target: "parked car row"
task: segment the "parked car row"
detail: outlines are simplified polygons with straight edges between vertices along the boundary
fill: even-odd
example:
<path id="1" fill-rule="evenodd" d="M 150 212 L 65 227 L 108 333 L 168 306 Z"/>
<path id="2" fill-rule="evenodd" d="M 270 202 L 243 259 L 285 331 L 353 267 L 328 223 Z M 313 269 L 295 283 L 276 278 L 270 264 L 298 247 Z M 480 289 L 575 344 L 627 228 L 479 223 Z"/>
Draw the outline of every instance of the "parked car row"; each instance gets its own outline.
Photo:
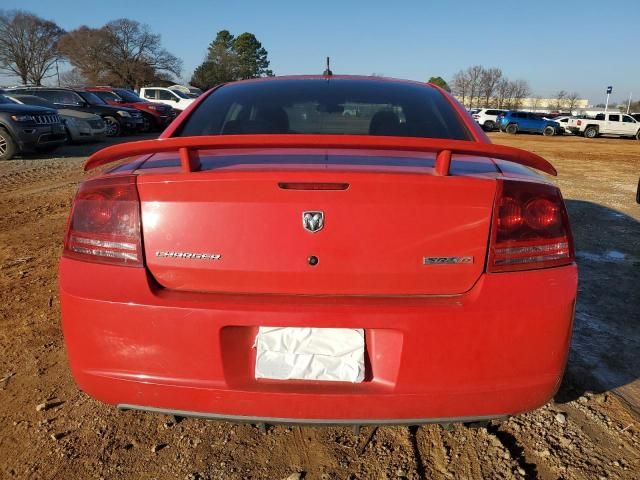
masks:
<path id="1" fill-rule="evenodd" d="M 160 101 L 153 102 L 142 98 L 132 91 L 123 88 L 105 87 L 94 87 L 72 88 L 24 86 L 2 90 L 0 106 L 0 160 L 10 159 L 14 154 L 38 151 L 52 151 L 60 145 L 69 142 L 99 141 L 107 137 L 165 129 L 181 110 L 194 101 L 193 97 L 181 98 L 187 94 L 177 91 L 175 96 L 186 102 L 174 102 L 174 106 L 167 105 Z"/>
<path id="2" fill-rule="evenodd" d="M 57 108 L 57 106 L 44 98 L 33 95 L 24 95 L 20 94 L 8 96 L 9 99 L 19 104 L 47 108 L 52 110 L 56 110 L 59 117 L 66 128 L 66 132 L 71 142 L 76 143 L 93 140 L 100 140 L 104 138 L 107 129 L 106 124 L 100 116 L 92 113 L 74 110 L 67 108 Z"/>
<path id="3" fill-rule="evenodd" d="M 133 92 L 123 88 L 101 87 L 86 88 L 109 105 L 131 108 L 138 110 L 142 117 L 142 123 L 141 130 L 145 132 L 164 129 L 175 117 L 176 111 L 171 107 L 163 104 L 146 101 Z"/>
<path id="4" fill-rule="evenodd" d="M 583 136 L 587 138 L 594 138 L 600 135 L 605 135 L 623 137 L 631 137 L 640 140 L 640 114 L 635 113 L 629 114 L 623 114 L 618 112 L 602 113 L 598 114 L 593 117 L 577 116 L 562 114 L 551 115 L 532 112 L 495 109 L 480 108 L 469 110 L 469 112 L 477 123 L 486 131 L 499 130 L 506 133 L 515 134 L 520 132 L 537 133 L 547 136 L 558 135 L 569 133 Z"/>
<path id="5" fill-rule="evenodd" d="M 12 158 L 17 152 L 51 151 L 67 141 L 67 136 L 64 125 L 56 110 L 38 106 L 22 105 L 0 95 L 0 160 Z"/>

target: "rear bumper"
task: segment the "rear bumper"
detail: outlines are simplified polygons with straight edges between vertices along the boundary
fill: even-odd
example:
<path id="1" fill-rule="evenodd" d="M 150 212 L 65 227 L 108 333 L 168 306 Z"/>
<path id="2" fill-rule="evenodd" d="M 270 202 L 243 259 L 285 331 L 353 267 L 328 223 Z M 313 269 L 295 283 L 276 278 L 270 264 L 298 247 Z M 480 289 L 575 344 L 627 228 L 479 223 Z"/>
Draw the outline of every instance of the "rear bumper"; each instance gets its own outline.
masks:
<path id="1" fill-rule="evenodd" d="M 319 423 L 419 423 L 434 421 L 468 421 L 516 414 L 539 407 L 552 398 L 561 381 L 569 348 L 578 274 L 575 266 L 519 273 L 484 275 L 470 291 L 460 296 L 412 298 L 239 295 L 174 292 L 155 287 L 143 269 L 98 265 L 62 258 L 60 268 L 60 285 L 64 336 L 72 371 L 79 387 L 97 399 L 126 408 L 138 408 L 234 420 L 285 421 Z M 366 329 L 367 371 L 365 382 L 358 384 L 294 381 L 269 381 L 253 379 L 255 356 L 252 344 L 259 325 L 280 326 L 352 327 Z"/>
<path id="2" fill-rule="evenodd" d="M 414 425 L 432 423 L 444 424 L 453 423 L 472 423 L 500 419 L 507 419 L 508 415 L 500 416 L 495 415 L 474 417 L 418 418 L 387 418 L 383 419 L 357 418 L 338 419 L 332 418 L 315 418 L 309 419 L 301 418 L 264 417 L 240 415 L 230 415 L 158 408 L 135 405 L 119 404 L 118 408 L 122 410 L 138 410 L 181 417 L 193 417 L 221 421 L 227 421 L 247 423 L 289 424 L 330 425 Z"/>

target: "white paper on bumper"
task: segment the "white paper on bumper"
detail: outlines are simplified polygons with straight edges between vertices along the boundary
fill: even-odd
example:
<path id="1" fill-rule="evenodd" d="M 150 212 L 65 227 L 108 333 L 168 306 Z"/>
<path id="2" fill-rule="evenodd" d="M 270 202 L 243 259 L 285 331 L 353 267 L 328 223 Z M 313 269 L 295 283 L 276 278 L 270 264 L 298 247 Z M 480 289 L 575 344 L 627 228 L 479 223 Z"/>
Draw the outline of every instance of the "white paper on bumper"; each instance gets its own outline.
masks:
<path id="1" fill-rule="evenodd" d="M 290 379 L 336 381 L 358 383 L 363 381 L 365 372 L 364 359 L 364 329 L 327 328 L 261 327 L 260 326 L 253 346 L 257 349 L 255 371 L 255 378 L 286 380 Z"/>

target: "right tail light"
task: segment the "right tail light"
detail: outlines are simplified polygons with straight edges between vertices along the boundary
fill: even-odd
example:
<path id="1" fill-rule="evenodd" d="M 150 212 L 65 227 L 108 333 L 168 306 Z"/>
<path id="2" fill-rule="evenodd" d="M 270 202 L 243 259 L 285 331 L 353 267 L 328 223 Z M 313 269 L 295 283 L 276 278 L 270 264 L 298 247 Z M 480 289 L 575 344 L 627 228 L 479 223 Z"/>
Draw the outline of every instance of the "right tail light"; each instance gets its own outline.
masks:
<path id="1" fill-rule="evenodd" d="M 494 207 L 490 247 L 487 270 L 489 273 L 545 268 L 572 264 L 576 258 L 566 208 L 559 190 L 556 186 L 521 181 L 501 180 L 498 184 L 498 190 Z"/>

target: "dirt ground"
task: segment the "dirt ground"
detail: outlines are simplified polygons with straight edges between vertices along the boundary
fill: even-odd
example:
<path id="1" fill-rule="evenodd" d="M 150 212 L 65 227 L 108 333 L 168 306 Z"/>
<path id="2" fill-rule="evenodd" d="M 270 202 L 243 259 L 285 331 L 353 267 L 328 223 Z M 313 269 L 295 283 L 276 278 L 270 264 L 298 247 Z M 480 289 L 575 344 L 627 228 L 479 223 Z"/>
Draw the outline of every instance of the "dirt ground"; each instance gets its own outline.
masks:
<path id="1" fill-rule="evenodd" d="M 531 150 L 548 158 L 560 171 L 557 180 L 567 201 L 576 239 L 581 278 L 573 344 L 565 381 L 553 402 L 538 410 L 485 428 L 472 429 L 457 425 L 447 430 L 440 426 L 363 428 L 358 437 L 350 428 L 274 426 L 264 433 L 254 426 L 192 419 L 175 419 L 157 414 L 120 411 L 91 399 L 77 389 L 68 370 L 60 327 L 56 277 L 64 227 L 74 189 L 84 176 L 80 166 L 92 147 L 66 147 L 54 157 L 17 159 L 0 164 L 0 443 L 0 478 L 28 479 L 296 479 L 432 478 L 437 479 L 497 478 L 564 479 L 640 479 L 640 221 L 640 208 L 633 200 L 640 170 L 640 142 L 619 139 L 545 138 L 540 136 L 492 134 L 493 141 Z"/>

